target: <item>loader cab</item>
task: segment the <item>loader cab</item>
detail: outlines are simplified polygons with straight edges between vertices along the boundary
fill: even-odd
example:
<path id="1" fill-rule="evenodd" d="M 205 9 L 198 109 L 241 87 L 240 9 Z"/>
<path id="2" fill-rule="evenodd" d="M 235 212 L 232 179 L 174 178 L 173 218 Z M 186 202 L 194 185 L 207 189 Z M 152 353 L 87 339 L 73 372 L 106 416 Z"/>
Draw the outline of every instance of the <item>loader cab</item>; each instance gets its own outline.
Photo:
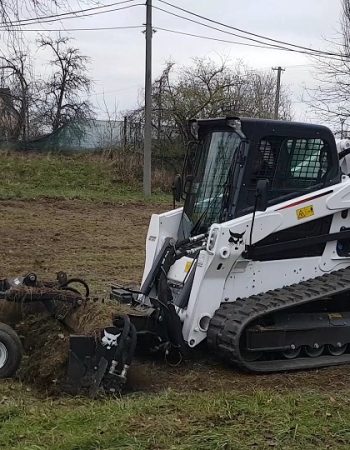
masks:
<path id="1" fill-rule="evenodd" d="M 339 182 L 341 175 L 335 141 L 332 132 L 326 127 L 302 123 L 233 117 L 195 121 L 191 124 L 196 130 L 198 139 L 188 155 L 185 166 L 185 204 L 179 232 L 179 238 L 206 232 L 213 223 L 221 223 L 252 212 L 254 207 L 256 195 L 256 187 L 259 180 L 268 180 L 267 203 L 268 207 Z"/>

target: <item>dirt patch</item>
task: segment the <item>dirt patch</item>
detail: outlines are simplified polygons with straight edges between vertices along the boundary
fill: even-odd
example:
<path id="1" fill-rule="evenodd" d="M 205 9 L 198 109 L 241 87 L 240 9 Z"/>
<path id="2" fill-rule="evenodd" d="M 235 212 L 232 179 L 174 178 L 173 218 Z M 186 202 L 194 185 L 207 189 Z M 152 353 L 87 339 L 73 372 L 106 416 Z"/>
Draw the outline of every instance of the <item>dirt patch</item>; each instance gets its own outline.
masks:
<path id="1" fill-rule="evenodd" d="M 42 200 L 38 201 L 2 201 L 1 205 L 3 213 L 0 228 L 2 239 L 2 250 L 1 273 L 5 276 L 24 274 L 30 271 L 36 272 L 40 278 L 54 278 L 57 271 L 63 270 L 72 275 L 86 279 L 91 286 L 94 294 L 103 295 L 108 294 L 110 282 L 118 280 L 124 283 L 139 282 L 142 275 L 144 259 L 145 238 L 151 214 L 163 210 L 164 206 L 136 204 L 121 205 L 77 201 L 63 201 Z"/>
<path id="2" fill-rule="evenodd" d="M 1 272 L 3 277 L 35 271 L 41 279 L 54 279 L 57 271 L 64 270 L 72 276 L 83 277 L 91 286 L 94 295 L 108 296 L 110 281 L 119 281 L 124 283 L 139 282 L 143 272 L 145 238 L 151 213 L 163 210 L 164 206 L 135 204 L 123 205 L 101 204 L 79 201 L 41 201 L 0 201 L 3 213 L 0 228 L 2 239 L 2 251 Z M 320 390 L 328 392 L 336 392 L 348 386 L 348 366 L 293 373 L 266 375 L 252 375 L 239 372 L 201 354 L 180 367 L 172 368 L 161 361 L 136 361 L 130 371 L 129 389 L 153 392 L 169 388 L 181 391 L 209 391 L 237 389 L 243 391 L 262 389 L 271 389 L 279 391 L 300 390 Z M 63 372 L 66 359 L 67 337 L 58 324 L 39 316 L 26 323 L 27 329 L 20 328 L 18 332 L 31 337 L 25 345 L 30 349 L 25 357 L 30 361 L 23 366 L 27 370 L 25 377 L 34 381 L 42 380 L 47 384 L 55 384 Z M 84 329 L 93 330 L 100 322 L 100 314 L 106 314 L 105 310 L 97 314 L 90 311 L 80 325 Z M 42 363 L 48 357 L 52 358 L 52 364 Z M 36 354 L 40 349 L 42 357 Z"/>

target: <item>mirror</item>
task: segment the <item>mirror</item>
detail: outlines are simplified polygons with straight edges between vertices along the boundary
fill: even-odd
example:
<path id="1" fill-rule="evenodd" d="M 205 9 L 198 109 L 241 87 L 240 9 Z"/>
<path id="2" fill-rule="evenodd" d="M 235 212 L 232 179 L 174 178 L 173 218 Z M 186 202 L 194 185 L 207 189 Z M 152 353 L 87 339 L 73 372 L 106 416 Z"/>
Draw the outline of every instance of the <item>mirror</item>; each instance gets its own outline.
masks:
<path id="1" fill-rule="evenodd" d="M 194 179 L 194 176 L 192 175 L 187 175 L 185 179 L 184 187 L 183 190 L 184 194 L 190 194 L 191 192 L 191 186 Z"/>
<path id="2" fill-rule="evenodd" d="M 176 176 L 175 174 L 174 180 L 172 185 L 172 189 L 174 201 L 178 202 L 181 200 L 182 192 L 182 179 L 181 175 L 177 174 Z"/>
<path id="3" fill-rule="evenodd" d="M 268 179 L 261 179 L 257 181 L 256 194 L 256 210 L 259 211 L 265 211 L 267 208 L 268 194 L 267 196 L 268 191 L 269 181 Z"/>

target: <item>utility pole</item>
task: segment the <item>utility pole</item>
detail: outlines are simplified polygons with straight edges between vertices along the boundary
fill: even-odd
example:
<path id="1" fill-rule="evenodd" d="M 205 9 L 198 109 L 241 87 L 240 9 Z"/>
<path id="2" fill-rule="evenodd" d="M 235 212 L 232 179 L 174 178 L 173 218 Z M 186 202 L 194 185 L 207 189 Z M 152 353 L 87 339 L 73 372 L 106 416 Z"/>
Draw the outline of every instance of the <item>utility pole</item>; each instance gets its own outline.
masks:
<path id="1" fill-rule="evenodd" d="M 128 117 L 126 116 L 124 116 L 123 125 L 123 142 L 124 150 L 126 150 L 127 144 L 127 137 L 128 121 Z"/>
<path id="2" fill-rule="evenodd" d="M 146 50 L 145 73 L 145 113 L 144 136 L 144 156 L 143 179 L 143 187 L 144 195 L 148 197 L 151 195 L 151 160 L 152 128 L 151 118 L 152 114 L 152 36 L 153 32 L 152 27 L 152 0 L 146 0 Z"/>
<path id="3" fill-rule="evenodd" d="M 277 67 L 271 69 L 277 72 L 277 79 L 276 94 L 275 99 L 274 118 L 276 120 L 278 120 L 279 116 L 280 93 L 281 83 L 281 73 L 285 71 L 285 69 L 281 69 L 283 68 L 279 66 L 276 68 Z"/>

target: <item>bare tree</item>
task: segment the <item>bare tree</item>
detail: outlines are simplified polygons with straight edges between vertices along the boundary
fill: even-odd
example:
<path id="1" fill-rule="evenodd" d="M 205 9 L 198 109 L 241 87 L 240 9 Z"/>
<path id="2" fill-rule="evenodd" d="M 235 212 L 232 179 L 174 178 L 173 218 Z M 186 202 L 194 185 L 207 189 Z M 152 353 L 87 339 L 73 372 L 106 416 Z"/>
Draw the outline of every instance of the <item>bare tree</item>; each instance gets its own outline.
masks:
<path id="1" fill-rule="evenodd" d="M 209 59 L 195 59 L 193 65 L 181 68 L 176 74 L 174 62 L 168 62 L 161 76 L 153 85 L 153 125 L 158 139 L 173 141 L 174 135 L 181 136 L 184 141 L 187 137 L 187 120 L 194 118 L 206 118 L 233 114 L 254 117 L 272 118 L 274 113 L 275 88 L 276 82 L 272 73 L 252 71 L 239 61 L 232 68 L 225 60 L 218 64 Z M 280 117 L 284 119 L 291 119 L 291 104 L 287 92 L 282 88 L 281 96 Z M 134 120 L 143 121 L 143 108 L 141 107 L 129 116 Z"/>
<path id="2" fill-rule="evenodd" d="M 54 69 L 51 76 L 43 85 L 43 96 L 40 110 L 43 123 L 51 127 L 53 132 L 63 125 L 71 121 L 84 120 L 90 119 L 93 114 L 92 106 L 88 100 L 80 98 L 85 94 L 89 93 L 91 81 L 87 74 L 87 68 L 88 58 L 80 54 L 79 48 L 69 46 L 70 38 L 60 36 L 55 39 L 48 37 L 42 37 L 39 41 L 40 48 L 47 48 L 53 53 L 53 58 L 50 62 Z"/>
<path id="3" fill-rule="evenodd" d="M 342 11 L 341 26 L 339 38 L 339 42 L 333 42 L 333 51 L 341 56 L 330 58 L 315 58 L 315 68 L 317 72 L 315 79 L 318 83 L 318 87 L 308 90 L 309 98 L 308 102 L 312 108 L 321 118 L 335 123 L 339 126 L 339 119 L 344 120 L 350 117 L 350 0 L 342 0 Z"/>
<path id="4" fill-rule="evenodd" d="M 13 47 L 7 56 L 0 56 L 1 90 L 1 102 L 0 106 L 1 120 L 1 129 L 3 134 L 10 140 L 27 139 L 29 132 L 29 122 L 30 110 L 35 102 L 36 92 L 35 82 L 33 78 L 32 67 L 29 52 L 24 50 L 18 45 L 13 45 Z"/>
<path id="5" fill-rule="evenodd" d="M 69 38 L 61 37 L 54 40 L 50 38 L 42 38 L 39 43 L 39 47 L 48 48 L 54 55 L 51 63 L 54 69 L 49 77 L 44 80 L 37 76 L 34 76 L 29 49 L 24 46 L 21 36 L 13 35 L 7 44 L 7 53 L 0 54 L 0 139 L 23 140 L 48 131 L 54 131 L 63 125 L 71 121 L 75 121 L 76 134 L 80 134 L 79 121 L 88 119 L 92 117 L 92 107 L 86 99 L 82 98 L 83 94 L 88 92 L 91 82 L 87 75 L 87 58 L 81 54 L 77 48 L 69 46 Z"/>
<path id="6" fill-rule="evenodd" d="M 59 8 L 57 7 L 66 8 L 69 6 L 69 1 L 65 0 L 48 0 L 50 1 L 42 0 L 0 0 L 0 16 L 1 22 L 5 25 L 11 25 L 15 21 L 21 18 L 21 15 L 31 13 L 39 13 L 44 14 L 50 11 L 54 8 Z"/>

